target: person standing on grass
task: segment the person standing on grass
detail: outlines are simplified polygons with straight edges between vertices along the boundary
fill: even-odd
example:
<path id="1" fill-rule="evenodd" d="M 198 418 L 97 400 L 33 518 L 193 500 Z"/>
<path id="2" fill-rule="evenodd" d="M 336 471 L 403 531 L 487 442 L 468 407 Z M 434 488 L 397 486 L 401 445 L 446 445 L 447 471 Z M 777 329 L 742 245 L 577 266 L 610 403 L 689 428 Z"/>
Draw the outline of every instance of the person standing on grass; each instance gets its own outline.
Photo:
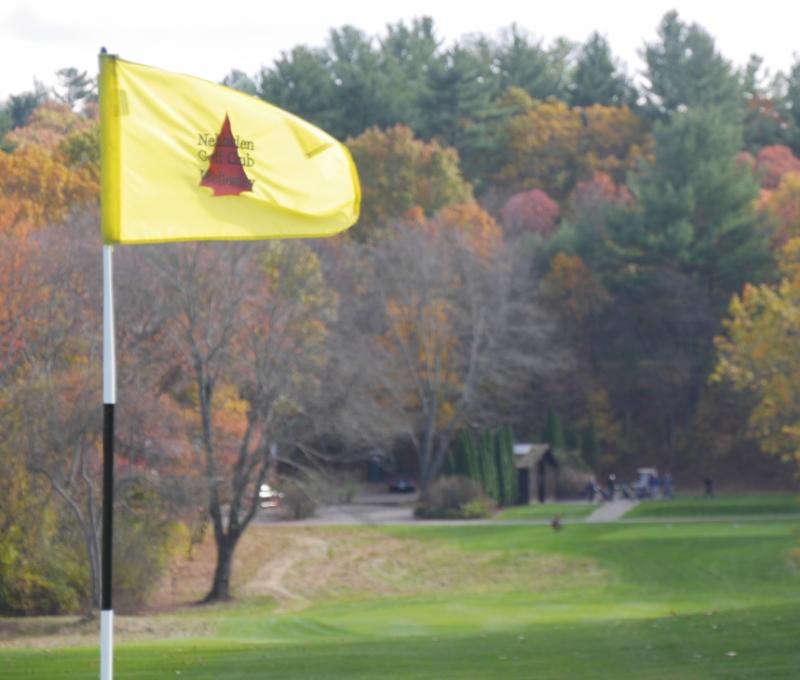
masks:
<path id="1" fill-rule="evenodd" d="M 664 498 L 671 499 L 673 498 L 673 482 L 671 473 L 667 472 L 663 479 L 663 488 L 662 490 Z"/>

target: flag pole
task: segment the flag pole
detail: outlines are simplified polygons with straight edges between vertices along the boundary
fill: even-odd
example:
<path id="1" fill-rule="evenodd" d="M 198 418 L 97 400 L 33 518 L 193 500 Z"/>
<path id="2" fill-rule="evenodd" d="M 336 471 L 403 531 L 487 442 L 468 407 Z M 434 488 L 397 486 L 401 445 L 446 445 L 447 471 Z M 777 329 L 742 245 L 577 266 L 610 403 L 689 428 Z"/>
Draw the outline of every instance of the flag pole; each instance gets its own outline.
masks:
<path id="1" fill-rule="evenodd" d="M 100 676 L 101 680 L 113 680 L 113 629 L 112 574 L 113 514 L 114 490 L 114 411 L 116 399 L 116 380 L 113 289 L 113 246 L 103 244 L 103 251 L 103 461 L 103 500 L 101 592 L 101 619 L 100 642 L 101 651 Z"/>

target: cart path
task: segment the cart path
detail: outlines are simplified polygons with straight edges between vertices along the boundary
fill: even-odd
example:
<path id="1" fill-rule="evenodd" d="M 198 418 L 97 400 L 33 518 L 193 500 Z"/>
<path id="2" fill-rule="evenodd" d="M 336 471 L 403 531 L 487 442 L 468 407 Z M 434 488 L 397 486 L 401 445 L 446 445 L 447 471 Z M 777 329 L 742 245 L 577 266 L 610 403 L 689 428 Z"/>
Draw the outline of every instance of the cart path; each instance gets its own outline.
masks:
<path id="1" fill-rule="evenodd" d="M 596 522 L 609 522 L 618 520 L 639 504 L 639 501 L 631 500 L 619 499 L 604 503 L 601 505 L 587 517 L 585 521 L 589 523 Z"/>

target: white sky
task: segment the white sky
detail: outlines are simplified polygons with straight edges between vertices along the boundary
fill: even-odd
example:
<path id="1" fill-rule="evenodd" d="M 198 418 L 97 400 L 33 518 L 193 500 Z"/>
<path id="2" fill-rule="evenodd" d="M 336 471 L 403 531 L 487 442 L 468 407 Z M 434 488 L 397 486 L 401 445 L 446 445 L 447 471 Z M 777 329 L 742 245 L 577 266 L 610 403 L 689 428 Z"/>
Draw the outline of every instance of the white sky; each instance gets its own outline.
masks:
<path id="1" fill-rule="evenodd" d="M 646 42 L 654 41 L 658 23 L 665 12 L 675 7 L 684 21 L 701 23 L 715 38 L 720 51 L 736 65 L 743 65 L 751 53 L 761 54 L 771 71 L 786 70 L 800 51 L 800 3 L 795 0 L 763 0 L 738 4 L 725 0 L 571 0 L 495 0 L 467 3 L 462 0 L 404 0 L 390 3 L 358 0 L 281 0 L 196 0 L 189 2 L 166 0 L 4 0 L 0 9 L 0 97 L 32 88 L 34 77 L 51 86 L 57 69 L 71 65 L 94 73 L 98 51 L 102 45 L 123 58 L 218 81 L 234 68 L 252 74 L 295 45 L 323 46 L 330 28 L 350 24 L 371 34 L 383 34 L 386 24 L 426 15 L 432 16 L 439 37 L 449 42 L 471 32 L 492 35 L 514 22 L 548 44 L 559 35 L 581 42 L 595 29 L 607 36 L 614 52 L 633 75 L 643 69 L 638 53 Z"/>

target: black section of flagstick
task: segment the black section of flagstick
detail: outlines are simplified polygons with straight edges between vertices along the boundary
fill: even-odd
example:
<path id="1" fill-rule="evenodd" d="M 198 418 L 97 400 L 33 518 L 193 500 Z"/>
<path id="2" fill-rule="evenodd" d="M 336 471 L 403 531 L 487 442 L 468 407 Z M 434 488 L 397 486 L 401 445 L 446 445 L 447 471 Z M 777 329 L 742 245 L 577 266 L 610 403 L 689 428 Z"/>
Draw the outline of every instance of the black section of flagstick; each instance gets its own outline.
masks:
<path id="1" fill-rule="evenodd" d="M 112 554 L 113 530 L 114 478 L 114 454 L 113 450 L 114 438 L 114 404 L 104 404 L 103 411 L 103 498 L 102 505 L 103 513 L 102 536 L 102 591 L 101 604 L 102 610 L 112 610 Z"/>

